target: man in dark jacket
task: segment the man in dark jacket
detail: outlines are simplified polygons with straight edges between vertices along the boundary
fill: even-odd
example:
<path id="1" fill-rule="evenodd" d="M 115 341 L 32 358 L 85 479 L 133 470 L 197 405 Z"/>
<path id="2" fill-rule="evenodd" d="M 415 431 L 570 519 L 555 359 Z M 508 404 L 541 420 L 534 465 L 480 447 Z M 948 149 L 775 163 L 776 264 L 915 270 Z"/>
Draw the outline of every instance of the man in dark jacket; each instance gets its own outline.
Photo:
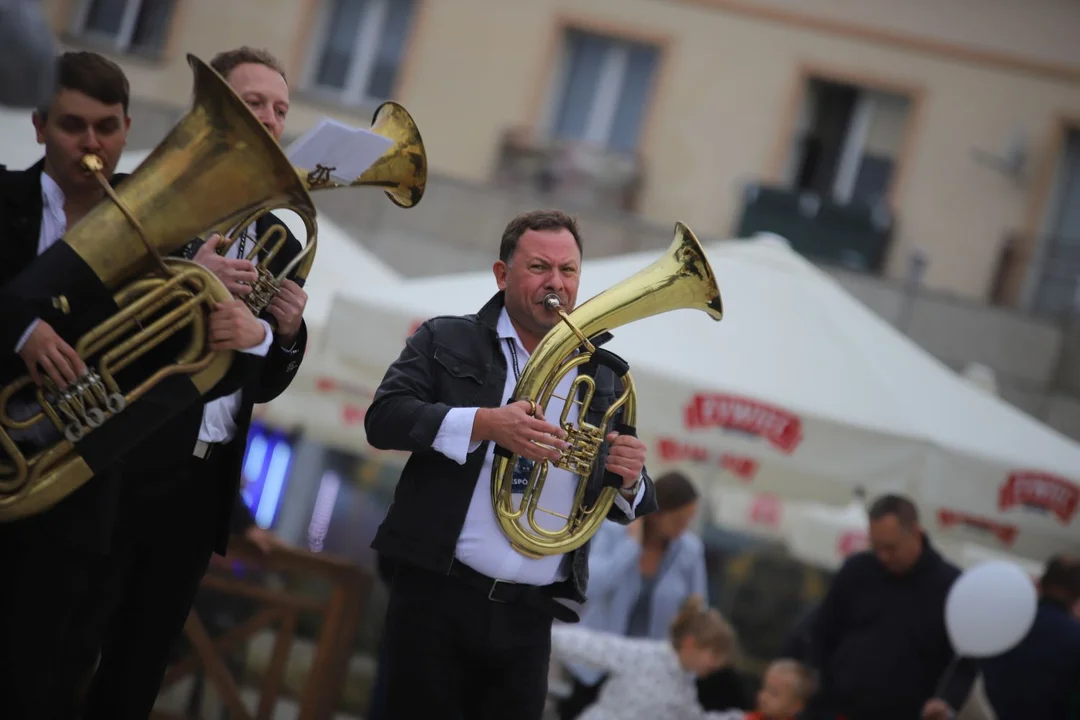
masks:
<path id="1" fill-rule="evenodd" d="M 903 496 L 885 495 L 874 502 L 869 511 L 871 550 L 851 556 L 838 572 L 817 614 L 811 637 L 812 660 L 820 675 L 820 690 L 811 707 L 814 718 L 842 717 L 848 720 L 946 720 L 965 704 L 977 671 L 974 662 L 962 660 L 953 665 L 955 655 L 945 629 L 944 614 L 946 596 L 960 572 L 932 547 L 920 524 L 915 504 Z"/>
<path id="2" fill-rule="evenodd" d="M 1048 563 L 1040 581 L 1038 610 L 1032 629 L 1016 647 L 999 656 L 981 662 L 986 695 L 999 720 L 1025 720 L 1036 718 L 1056 719 L 1065 718 L 1070 702 L 1080 691 L 1080 623 L 1070 612 L 1073 605 L 1080 600 L 1080 559 L 1055 555 Z"/>
<path id="3" fill-rule="evenodd" d="M 514 218 L 506 227 L 493 269 L 499 291 L 476 315 L 434 317 L 420 326 L 386 374 L 364 419 L 371 446 L 411 452 L 390 506 L 371 546 L 396 564 L 386 617 L 386 718 L 462 716 L 474 720 L 539 720 L 546 703 L 552 617 L 574 621 L 578 616 L 556 598 L 585 601 L 588 544 L 570 553 L 528 557 L 512 546 L 498 524 L 492 507 L 491 476 L 495 452 L 516 463 L 510 498 L 518 505 L 536 461 L 559 459 L 566 431 L 543 418 L 560 418 L 563 399 L 573 394 L 575 378 L 591 375 L 596 386 L 584 420 L 596 426 L 621 392 L 618 357 L 598 352 L 594 362 L 564 376 L 546 407 L 531 407 L 528 401 L 507 402 L 532 352 L 560 319 L 543 301 L 555 294 L 567 312 L 574 307 L 581 264 L 581 244 L 576 220 L 559 211 L 533 211 Z M 645 447 L 632 428 L 621 424 L 619 411 L 585 481 L 585 505 L 593 504 L 603 486 L 617 489 L 608 518 L 624 524 L 657 508 L 651 482 L 644 470 Z M 573 473 L 548 464 L 536 521 L 550 531 L 562 527 L 571 508 L 578 483 Z M 576 423 L 577 405 L 568 406 L 568 422 Z"/>

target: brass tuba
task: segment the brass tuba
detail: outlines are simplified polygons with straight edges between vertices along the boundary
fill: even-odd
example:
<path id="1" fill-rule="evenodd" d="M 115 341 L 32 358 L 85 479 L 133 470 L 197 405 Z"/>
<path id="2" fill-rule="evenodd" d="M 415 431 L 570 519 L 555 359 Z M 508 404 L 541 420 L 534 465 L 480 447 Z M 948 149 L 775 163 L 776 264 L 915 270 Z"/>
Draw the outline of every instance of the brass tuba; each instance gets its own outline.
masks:
<path id="1" fill-rule="evenodd" d="M 398 103 L 387 101 L 380 105 L 374 113 L 370 130 L 393 141 L 388 150 L 359 177 L 348 183 L 341 183 L 330 178 L 334 167 L 296 168 L 308 191 L 349 187 L 372 187 L 382 189 L 394 204 L 402 208 L 412 208 L 420 201 L 426 188 L 427 170 L 426 152 L 417 125 L 406 109 Z M 310 227 L 303 250 L 275 277 L 269 270 L 269 263 L 284 246 L 288 236 L 282 225 L 274 225 L 260 236 L 245 257 L 254 264 L 259 278 L 252 284 L 252 291 L 242 298 L 256 316 L 267 306 L 279 289 L 281 282 L 296 269 L 295 281 L 302 286 L 314 260 L 317 243 Z M 277 208 L 262 208 L 241 219 L 230 227 L 217 230 L 224 239 L 218 250 L 223 253 L 236 241 L 241 233 L 262 215 Z"/>
<path id="2" fill-rule="evenodd" d="M 523 369 L 509 402 L 527 400 L 543 410 L 565 374 L 592 362 L 606 365 L 622 378 L 623 392 L 605 412 L 598 427 L 584 421 L 596 387 L 592 377 L 580 373 L 574 380 L 558 424 L 566 431 L 569 446 L 553 464 L 578 476 L 575 497 L 568 515 L 539 506 L 549 464 L 546 459 L 534 464 L 517 508 L 513 504 L 512 486 L 517 457 L 499 449 L 495 452 L 491 482 L 492 507 L 503 532 L 517 552 L 532 558 L 570 552 L 589 541 L 605 519 L 615 499 L 616 487 L 604 487 L 594 503 L 586 505 L 586 490 L 596 459 L 619 409 L 624 412 L 619 424 L 634 428 L 636 420 L 636 389 L 627 364 L 609 351 L 594 346 L 590 339 L 622 325 L 677 309 L 700 309 L 719 322 L 724 312 L 716 279 L 700 244 L 687 225 L 676 223 L 673 241 L 661 259 L 591 299 L 568 314 L 559 308 L 559 298 L 553 294 L 544 299 L 547 307 L 558 312 L 563 321 L 546 334 Z M 536 523 L 537 511 L 564 519 L 563 526 L 553 531 Z M 578 393 L 583 392 L 577 426 L 568 421 L 568 412 Z"/>
<path id="3" fill-rule="evenodd" d="M 49 381 L 36 388 L 22 368 L 5 374 L 0 391 L 0 523 L 46 511 L 141 441 L 172 415 L 200 398 L 225 376 L 234 354 L 209 348 L 208 316 L 215 303 L 231 301 L 230 293 L 214 275 L 191 261 L 167 257 L 209 227 L 224 226 L 270 207 L 289 207 L 315 232 L 315 209 L 305 185 L 279 145 L 225 81 L 203 60 L 187 55 L 194 77 L 193 106 L 136 170 L 114 190 L 100 173 L 100 159 L 88 155 L 83 166 L 96 175 L 109 196 L 7 286 L 13 295 L 31 300 L 38 315 L 71 343 L 87 366 L 87 374 L 62 392 Z"/>

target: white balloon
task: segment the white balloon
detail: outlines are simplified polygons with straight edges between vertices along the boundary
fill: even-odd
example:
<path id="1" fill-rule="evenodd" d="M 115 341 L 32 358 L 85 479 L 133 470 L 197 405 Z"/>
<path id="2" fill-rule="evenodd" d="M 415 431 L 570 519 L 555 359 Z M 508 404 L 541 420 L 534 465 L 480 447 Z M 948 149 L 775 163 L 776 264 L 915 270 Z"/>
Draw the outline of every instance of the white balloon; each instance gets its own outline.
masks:
<path id="1" fill-rule="evenodd" d="M 1034 622 L 1037 609 L 1037 592 L 1032 580 L 1018 564 L 1004 560 L 992 560 L 979 563 L 969 568 L 954 582 L 948 594 L 945 607 L 945 619 L 947 631 L 955 651 L 960 657 L 983 658 L 997 656 L 1011 649 L 1025 637 Z"/>

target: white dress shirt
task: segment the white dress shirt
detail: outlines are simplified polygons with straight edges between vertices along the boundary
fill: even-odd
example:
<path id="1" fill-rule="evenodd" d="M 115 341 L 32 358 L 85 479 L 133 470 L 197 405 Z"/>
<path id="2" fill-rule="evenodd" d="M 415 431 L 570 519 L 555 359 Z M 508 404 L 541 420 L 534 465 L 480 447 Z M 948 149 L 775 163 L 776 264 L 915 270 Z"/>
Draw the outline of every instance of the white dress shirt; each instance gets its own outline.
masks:
<path id="1" fill-rule="evenodd" d="M 37 252 L 39 256 L 63 237 L 67 228 L 67 220 L 64 208 L 65 198 L 63 191 L 47 173 L 41 172 L 42 205 L 43 209 Z M 241 403 L 241 390 L 237 392 L 210 402 L 205 407 L 198 439 L 206 442 L 218 443 L 230 441 L 236 432 L 235 415 Z M 257 345 L 240 351 L 265 357 L 273 340 L 273 333 L 268 323 L 260 319 L 265 331 L 263 341 Z M 16 353 L 20 351 L 39 321 L 35 318 L 20 337 L 15 349 Z M 228 249 L 227 256 L 234 258 L 239 256 L 239 240 Z M 254 223 L 248 228 L 249 244 L 253 242 L 250 237 L 254 232 Z"/>
<path id="2" fill-rule="evenodd" d="M 542 586 L 566 579 L 570 573 L 562 554 L 533 559 L 528 558 L 514 550 L 498 525 L 491 502 L 490 483 L 494 454 L 494 443 L 488 443 L 483 463 L 456 547 L 455 558 L 477 571 L 495 579 L 538 586 Z M 433 449 L 460 464 L 465 464 L 467 455 L 477 450 L 481 443 L 470 441 L 477 407 L 469 408 L 453 408 L 447 413 L 433 443 Z M 578 479 L 571 473 L 550 465 L 538 506 L 567 516 L 572 505 Z M 507 404 L 517 381 L 513 354 L 508 343 L 512 343 L 516 352 L 518 370 L 523 370 L 529 357 L 504 307 L 497 322 L 497 332 L 508 369 L 501 405 Z M 644 483 L 640 483 L 632 506 L 620 493 L 615 496 L 615 504 L 631 519 L 644 493 Z M 563 409 L 563 401 L 553 396 L 545 411 L 545 418 L 557 425 Z M 560 528 L 566 520 L 538 511 L 535 516 L 538 525 L 547 529 Z M 565 375 L 553 394 L 567 398 L 577 373 L 571 372 Z M 576 424 L 579 405 L 573 403 L 567 421 Z M 515 509 L 519 506 L 522 495 L 514 493 Z M 527 528 L 528 518 L 524 516 L 518 521 Z"/>
<path id="3" fill-rule="evenodd" d="M 241 405 L 242 391 L 237 391 L 230 395 L 219 398 L 206 404 L 202 418 L 198 440 L 209 443 L 223 443 L 232 440 L 237 430 L 235 416 Z M 268 354 L 273 338 L 273 332 L 268 322 L 259 319 L 265 330 L 264 339 L 259 345 L 240 351 L 264 357 Z M 254 223 L 251 223 L 245 234 L 245 255 L 253 247 L 255 234 Z M 227 249 L 226 257 L 237 259 L 242 257 L 239 239 Z"/>

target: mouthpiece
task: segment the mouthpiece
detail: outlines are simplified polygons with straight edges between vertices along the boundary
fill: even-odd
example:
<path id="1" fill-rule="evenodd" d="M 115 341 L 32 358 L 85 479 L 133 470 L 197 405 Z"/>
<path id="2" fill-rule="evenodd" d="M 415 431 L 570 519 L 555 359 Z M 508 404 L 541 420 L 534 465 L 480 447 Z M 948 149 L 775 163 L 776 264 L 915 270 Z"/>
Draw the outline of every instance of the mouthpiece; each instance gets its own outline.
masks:
<path id="1" fill-rule="evenodd" d="M 544 305 L 547 310 L 552 311 L 559 309 L 561 306 L 561 302 L 559 298 L 556 294 L 548 294 L 543 300 Z"/>
<path id="2" fill-rule="evenodd" d="M 102 159 L 96 155 L 88 153 L 81 158 L 81 165 L 84 170 L 89 173 L 95 173 L 100 172 L 104 169 L 104 164 Z"/>

